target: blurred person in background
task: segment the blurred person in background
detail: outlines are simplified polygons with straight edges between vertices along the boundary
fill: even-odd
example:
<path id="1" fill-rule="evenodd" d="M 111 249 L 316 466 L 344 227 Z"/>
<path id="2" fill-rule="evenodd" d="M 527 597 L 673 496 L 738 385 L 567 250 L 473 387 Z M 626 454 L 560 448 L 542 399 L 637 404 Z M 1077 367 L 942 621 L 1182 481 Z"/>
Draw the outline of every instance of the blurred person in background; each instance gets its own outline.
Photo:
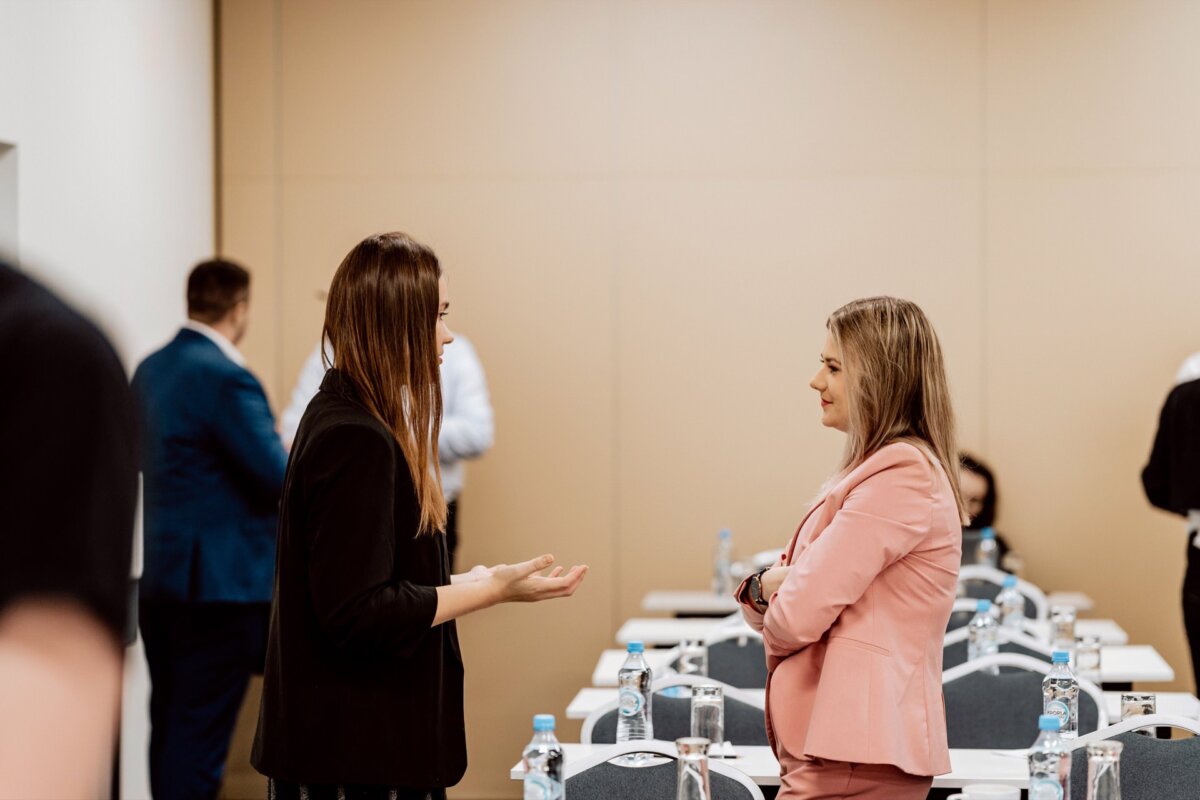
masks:
<path id="1" fill-rule="evenodd" d="M 941 686 L 943 639 L 955 597 L 965 510 L 960 493 L 954 417 L 940 344 L 928 319 L 916 304 L 887 296 L 853 301 L 829 316 L 821 368 L 809 384 L 819 394 L 822 424 L 848 434 L 844 456 L 776 565 L 747 577 L 736 592 L 745 620 L 763 634 L 769 673 L 766 707 L 767 733 L 781 768 L 780 800 L 851 798 L 890 800 L 925 800 L 934 776 L 951 771 Z"/>
<path id="2" fill-rule="evenodd" d="M 140 622 L 151 679 L 150 781 L 154 800 L 209 800 L 217 795 L 234 725 L 251 674 L 262 671 L 273 579 L 278 502 L 287 461 L 264 391 L 235 346 L 244 335 L 249 321 L 250 275 L 244 268 L 227 260 L 211 260 L 194 267 L 187 281 L 187 322 L 170 343 L 142 361 L 132 383 L 141 413 L 144 486 L 144 568 L 140 591 Z"/>
<path id="3" fill-rule="evenodd" d="M 1195 361 L 1200 368 L 1200 358 L 1193 356 L 1181 369 L 1178 377 L 1183 379 L 1169 393 L 1161 410 L 1158 427 L 1149 459 L 1141 475 L 1144 491 L 1150 503 L 1156 507 L 1185 518 L 1187 539 L 1185 576 L 1182 591 L 1182 603 L 1185 628 L 1190 647 L 1195 686 L 1200 688 L 1200 373 L 1190 378 L 1189 362 Z"/>
<path id="4" fill-rule="evenodd" d="M 458 543 L 458 516 L 459 500 L 465 484 L 466 461 L 481 457 L 492 446 L 494 438 L 493 412 L 484 371 L 474 347 L 463 335 L 456 334 L 453 342 L 445 347 L 440 371 L 443 414 L 438 442 L 438 456 L 442 479 L 442 487 L 448 510 L 445 532 L 451 572 L 455 569 Z M 288 407 L 281 415 L 280 433 L 289 447 L 294 439 L 303 413 L 319 389 L 326 372 L 326 364 L 335 362 L 332 350 L 326 342 L 314 349 L 303 366 Z"/>
<path id="5" fill-rule="evenodd" d="M 119 720 L 123 651 L 137 486 L 135 413 L 124 369 L 105 337 L 88 321 L 22 273 L 0 263 L 0 337 L 6 361 L 6 384 L 0 395 L 0 458 L 6 466 L 0 486 L 0 717 L 0 798 L 89 798 L 107 796 Z"/>
<path id="6" fill-rule="evenodd" d="M 970 522 L 963 530 L 963 546 L 962 561 L 964 565 L 974 563 L 981 532 L 985 527 L 995 529 L 998 500 L 996 481 L 993 471 L 983 460 L 963 452 L 960 456 L 960 486 L 964 505 Z M 1009 560 L 1010 548 L 1000 533 L 996 532 L 999 562 L 1004 567 Z"/>
<path id="7" fill-rule="evenodd" d="M 585 577 L 586 565 L 541 575 L 555 561 L 549 554 L 516 565 L 479 566 L 464 574 L 450 573 L 444 530 L 447 514 L 438 468 L 438 430 L 442 419 L 439 361 L 453 338 L 444 320 L 449 308 L 446 282 L 434 252 L 401 232 L 369 237 L 352 249 L 333 276 L 322 337 L 330 343 L 335 359 L 299 423 L 284 488 L 279 529 L 279 555 L 263 696 L 251 763 L 267 777 L 271 800 L 441 800 L 466 770 L 462 658 L 454 620 L 497 603 L 536 601 L 572 595 Z"/>

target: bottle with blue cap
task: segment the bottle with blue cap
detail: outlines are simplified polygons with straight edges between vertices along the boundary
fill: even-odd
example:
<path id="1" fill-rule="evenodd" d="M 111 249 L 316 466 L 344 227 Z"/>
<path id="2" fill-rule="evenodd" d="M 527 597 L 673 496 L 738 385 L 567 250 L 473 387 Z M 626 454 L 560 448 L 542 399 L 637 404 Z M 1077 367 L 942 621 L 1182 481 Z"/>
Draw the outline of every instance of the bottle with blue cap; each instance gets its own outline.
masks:
<path id="1" fill-rule="evenodd" d="M 981 529 L 980 538 L 976 548 L 975 559 L 975 564 L 997 568 L 999 563 L 999 553 L 995 530 L 990 525 Z"/>
<path id="2" fill-rule="evenodd" d="M 734 588 L 733 579 L 733 551 L 732 532 L 728 529 L 722 529 L 718 535 L 718 540 L 714 552 L 713 583 L 713 593 L 719 595 L 726 595 L 731 594 Z"/>
<path id="3" fill-rule="evenodd" d="M 1030 776 L 1029 800 L 1069 800 L 1070 794 L 1071 753 L 1060 734 L 1061 721 L 1056 715 L 1044 714 L 1039 717 L 1039 726 L 1040 734 L 1028 754 L 1028 761 Z"/>
<path id="4" fill-rule="evenodd" d="M 1025 599 L 1017 588 L 1017 578 L 1013 575 L 1006 575 L 1003 581 L 1001 590 L 995 599 L 995 605 L 999 613 L 1000 621 L 1003 628 L 1019 631 L 1023 629 L 1025 617 Z"/>
<path id="5" fill-rule="evenodd" d="M 990 600 L 982 599 L 977 601 L 977 610 L 975 615 L 969 623 L 967 633 L 968 661 L 999 653 L 999 624 L 992 612 L 992 604 Z M 998 674 L 998 667 L 992 666 L 985 669 L 988 674 Z"/>
<path id="6" fill-rule="evenodd" d="M 555 736 L 555 716 L 547 714 L 538 714 L 533 717 L 533 738 L 523 753 L 524 781 L 524 800 L 563 800 L 565 793 L 563 748 Z"/>
<path id="7" fill-rule="evenodd" d="M 1070 655 L 1067 651 L 1057 650 L 1052 653 L 1052 668 L 1043 681 L 1042 687 L 1044 702 L 1043 713 L 1057 717 L 1060 721 L 1060 734 L 1063 739 L 1076 739 L 1078 732 L 1079 683 L 1069 667 Z"/>
<path id="8" fill-rule="evenodd" d="M 644 657 L 644 644 L 638 640 L 627 644 L 627 657 L 618 674 L 618 708 L 616 737 L 618 742 L 648 739 L 653 739 L 652 708 L 652 671 Z"/>

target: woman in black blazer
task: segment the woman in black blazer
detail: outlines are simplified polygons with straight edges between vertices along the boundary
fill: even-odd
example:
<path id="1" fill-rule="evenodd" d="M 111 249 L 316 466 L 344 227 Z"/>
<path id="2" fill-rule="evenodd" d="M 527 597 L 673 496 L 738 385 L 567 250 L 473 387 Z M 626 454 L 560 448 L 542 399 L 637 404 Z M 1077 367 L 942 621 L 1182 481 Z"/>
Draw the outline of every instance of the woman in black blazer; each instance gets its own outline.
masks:
<path id="1" fill-rule="evenodd" d="M 450 575 L 443 529 L 446 517 L 436 450 L 441 411 L 438 365 L 443 347 L 453 341 L 444 320 L 448 306 L 445 283 L 434 252 L 403 234 L 393 233 L 368 238 L 353 249 L 339 267 L 330 287 L 324 330 L 336 359 L 303 417 L 291 453 L 281 506 L 276 578 L 262 703 L 252 762 L 269 779 L 268 794 L 273 800 L 328 799 L 435 800 L 463 776 L 466 767 L 462 662 L 453 619 L 497 603 L 571 596 L 584 578 L 586 566 L 540 574 L 553 564 L 553 556 Z"/>

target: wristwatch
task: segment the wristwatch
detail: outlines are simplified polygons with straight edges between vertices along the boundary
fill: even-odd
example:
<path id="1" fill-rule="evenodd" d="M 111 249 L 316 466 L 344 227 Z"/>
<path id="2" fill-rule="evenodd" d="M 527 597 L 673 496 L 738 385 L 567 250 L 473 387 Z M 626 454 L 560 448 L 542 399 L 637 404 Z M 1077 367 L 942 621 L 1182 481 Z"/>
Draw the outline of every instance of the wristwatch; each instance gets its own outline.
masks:
<path id="1" fill-rule="evenodd" d="M 768 605 L 762 594 L 761 576 L 771 568 L 767 567 L 756 572 L 750 576 L 748 583 L 749 593 L 751 601 L 757 606 L 763 607 Z"/>

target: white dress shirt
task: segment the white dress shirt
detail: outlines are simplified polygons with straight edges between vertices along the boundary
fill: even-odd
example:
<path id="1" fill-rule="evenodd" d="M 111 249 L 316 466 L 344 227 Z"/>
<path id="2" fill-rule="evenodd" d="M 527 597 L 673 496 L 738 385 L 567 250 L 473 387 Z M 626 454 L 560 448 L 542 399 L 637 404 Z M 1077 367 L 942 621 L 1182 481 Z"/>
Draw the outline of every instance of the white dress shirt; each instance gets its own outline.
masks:
<path id="1" fill-rule="evenodd" d="M 444 348 L 441 370 L 441 386 L 443 402 L 443 415 L 438 444 L 443 492 L 448 502 L 458 498 L 465 483 L 465 461 L 480 457 L 492 446 L 494 439 L 494 418 L 484 371 L 472 344 L 463 336 L 456 333 L 454 342 Z M 291 442 L 294 438 L 305 409 L 320 387 L 326 371 L 322 358 L 321 347 L 317 346 L 303 365 L 289 404 L 280 419 L 281 435 L 285 442 Z M 327 347 L 327 361 L 333 362 L 333 352 Z"/>
<path id="2" fill-rule="evenodd" d="M 1192 381 L 1200 378 L 1200 353 L 1195 353 L 1183 362 L 1176 377 L 1176 384 L 1180 384 Z"/>

